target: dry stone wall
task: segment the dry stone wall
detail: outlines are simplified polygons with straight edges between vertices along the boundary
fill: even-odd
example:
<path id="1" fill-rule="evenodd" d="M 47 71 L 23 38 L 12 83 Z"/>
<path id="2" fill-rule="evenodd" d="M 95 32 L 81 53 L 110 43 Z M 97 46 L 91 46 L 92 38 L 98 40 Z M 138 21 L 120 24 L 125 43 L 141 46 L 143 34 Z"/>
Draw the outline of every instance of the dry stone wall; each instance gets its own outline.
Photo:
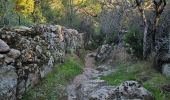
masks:
<path id="1" fill-rule="evenodd" d="M 28 89 L 32 87 L 39 82 L 39 80 L 46 76 L 49 72 L 53 70 L 54 64 L 64 62 L 65 56 L 68 53 L 72 53 L 76 52 L 80 49 L 83 48 L 83 35 L 82 33 L 78 33 L 76 30 L 72 29 L 68 29 L 64 27 L 57 25 L 40 25 L 38 26 L 29 27 L 9 28 L 4 28 L 0 29 L 0 100 L 15 100 L 21 98 L 22 96 L 26 91 Z"/>

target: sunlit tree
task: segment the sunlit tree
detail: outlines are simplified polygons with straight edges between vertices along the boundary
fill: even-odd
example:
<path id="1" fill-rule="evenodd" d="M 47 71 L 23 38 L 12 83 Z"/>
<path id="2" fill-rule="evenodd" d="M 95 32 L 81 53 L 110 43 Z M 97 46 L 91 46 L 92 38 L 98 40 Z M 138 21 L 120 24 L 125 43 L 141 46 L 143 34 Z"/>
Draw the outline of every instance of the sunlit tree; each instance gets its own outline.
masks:
<path id="1" fill-rule="evenodd" d="M 16 3 L 16 11 L 21 14 L 26 15 L 27 15 L 31 14 L 34 10 L 34 0 L 17 0 Z"/>

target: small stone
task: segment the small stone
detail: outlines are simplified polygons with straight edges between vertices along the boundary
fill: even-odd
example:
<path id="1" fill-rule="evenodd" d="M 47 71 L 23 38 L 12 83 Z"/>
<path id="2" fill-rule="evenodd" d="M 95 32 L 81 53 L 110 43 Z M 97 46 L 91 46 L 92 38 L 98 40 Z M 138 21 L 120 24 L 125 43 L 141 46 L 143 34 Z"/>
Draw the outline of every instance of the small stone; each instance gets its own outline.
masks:
<path id="1" fill-rule="evenodd" d="M 109 70 L 107 66 L 105 65 L 101 65 L 97 67 L 96 70 L 103 72 L 104 71 L 108 71 Z"/>
<path id="2" fill-rule="evenodd" d="M 21 54 L 21 52 L 20 51 L 15 49 L 11 49 L 9 53 L 7 55 L 14 59 L 18 58 Z"/>
<path id="3" fill-rule="evenodd" d="M 108 58 L 112 50 L 112 46 L 108 44 L 104 45 L 102 45 L 101 48 L 100 47 L 96 55 L 96 60 L 101 62 L 105 60 L 107 58 Z"/>
<path id="4" fill-rule="evenodd" d="M 10 48 L 4 41 L 0 39 L 0 53 L 5 53 L 9 51 L 10 49 Z"/>
<path id="5" fill-rule="evenodd" d="M 36 51 L 40 53 L 41 55 L 42 53 L 42 46 L 41 48 L 38 44 L 36 47 Z"/>
<path id="6" fill-rule="evenodd" d="M 5 63 L 10 64 L 8 63 L 13 63 L 14 61 L 14 59 L 12 58 L 6 57 L 5 59 Z"/>
<path id="7" fill-rule="evenodd" d="M 0 59 L 3 59 L 4 57 L 4 55 L 0 54 Z"/>

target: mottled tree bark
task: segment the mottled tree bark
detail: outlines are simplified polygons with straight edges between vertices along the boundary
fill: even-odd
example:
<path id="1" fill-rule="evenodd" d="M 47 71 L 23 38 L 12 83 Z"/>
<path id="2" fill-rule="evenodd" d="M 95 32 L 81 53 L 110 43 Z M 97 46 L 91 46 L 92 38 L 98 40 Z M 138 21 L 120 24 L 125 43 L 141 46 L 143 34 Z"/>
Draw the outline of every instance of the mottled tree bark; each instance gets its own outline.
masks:
<path id="1" fill-rule="evenodd" d="M 152 48 L 154 51 L 155 45 L 155 36 L 157 32 L 157 28 L 159 23 L 160 17 L 166 5 L 166 0 L 159 0 L 159 2 L 158 2 L 155 0 L 153 0 L 153 1 L 155 8 L 155 15 L 153 27 L 152 38 Z"/>
<path id="2" fill-rule="evenodd" d="M 136 0 L 136 3 L 139 11 L 143 20 L 144 26 L 143 40 L 143 58 L 146 59 L 147 57 L 147 53 L 149 44 L 148 46 L 147 44 L 149 43 L 147 43 L 148 29 L 148 25 L 146 17 L 144 10 L 144 7 L 143 9 L 142 4 L 143 2 L 139 0 Z"/>

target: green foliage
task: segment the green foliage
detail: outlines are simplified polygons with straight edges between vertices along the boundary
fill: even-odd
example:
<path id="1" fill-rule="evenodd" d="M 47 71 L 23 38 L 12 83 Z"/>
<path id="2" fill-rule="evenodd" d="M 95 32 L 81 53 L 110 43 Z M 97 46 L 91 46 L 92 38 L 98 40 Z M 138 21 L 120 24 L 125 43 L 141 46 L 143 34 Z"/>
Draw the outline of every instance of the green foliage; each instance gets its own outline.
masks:
<path id="1" fill-rule="evenodd" d="M 16 0 L 16 11 L 19 13 L 24 15 L 25 16 L 29 15 L 30 14 L 34 11 L 34 6 L 35 8 L 34 4 L 35 6 L 34 0 Z"/>
<path id="2" fill-rule="evenodd" d="M 116 72 L 117 73 L 110 74 L 112 75 L 102 77 L 102 79 L 107 81 L 109 83 L 107 84 L 114 85 L 118 85 L 123 82 L 127 80 L 135 80 L 134 73 L 131 73 L 127 72 L 126 68 L 127 68 L 128 65 L 124 64 L 119 64 L 117 65 L 118 69 Z"/>
<path id="3" fill-rule="evenodd" d="M 143 50 L 143 34 L 139 32 L 139 30 L 137 28 L 133 27 L 130 29 L 129 28 L 129 32 L 125 34 L 125 36 L 124 40 L 128 49 L 129 54 L 130 53 L 133 53 L 136 57 L 141 58 L 142 58 Z"/>
<path id="4" fill-rule="evenodd" d="M 74 77 L 82 72 L 82 68 L 79 66 L 82 65 L 78 62 L 76 61 L 79 61 L 74 59 L 76 58 L 70 58 L 66 60 L 66 62 L 58 66 L 55 66 L 55 69 L 45 77 L 41 83 L 42 84 L 37 85 L 37 87 L 32 88 L 34 89 L 29 90 L 27 94 L 23 97 L 23 100 L 61 100 L 61 97 L 62 99 L 64 94 L 63 87 L 69 83 Z"/>
<path id="5" fill-rule="evenodd" d="M 116 33 L 114 31 L 111 35 L 110 33 L 109 36 L 106 36 L 105 41 L 107 44 L 111 44 L 115 42 L 114 41 L 116 37 Z"/>
<path id="6" fill-rule="evenodd" d="M 0 2 L 0 27 L 6 26 L 31 25 L 36 23 L 40 24 L 42 23 L 59 24 L 79 30 L 81 22 L 85 19 L 83 18 L 89 18 L 89 16 L 94 14 L 99 14 L 101 11 L 101 7 L 100 3 L 95 0 L 50 0 L 6 0 L 2 0 L 2 2 Z"/>
<path id="7" fill-rule="evenodd" d="M 146 62 L 136 62 L 138 63 L 130 64 L 124 63 L 120 63 L 116 65 L 117 67 L 117 71 L 110 75 L 102 77 L 103 80 L 106 80 L 107 83 L 111 85 L 118 85 L 125 81 L 130 80 L 134 80 L 139 82 L 143 84 L 143 86 L 151 92 L 152 92 L 156 100 L 168 100 L 170 96 L 170 93 L 166 92 L 167 93 L 163 93 L 161 86 L 165 84 L 169 84 L 170 80 L 170 79 L 167 78 L 160 73 L 159 73 L 154 69 L 152 68 L 150 63 Z"/>
<path id="8" fill-rule="evenodd" d="M 13 0 L 2 0 L 0 3 L 0 27 L 4 26 L 8 26 L 10 24 L 15 22 L 16 15 L 14 9 L 13 9 L 15 6 L 15 2 L 14 4 Z"/>
<path id="9" fill-rule="evenodd" d="M 91 29 L 92 27 L 90 34 L 91 32 L 91 37 L 93 41 L 96 45 L 95 47 L 97 47 L 103 44 L 104 38 L 105 36 L 106 35 L 101 32 L 101 28 L 99 24 L 100 23 L 94 25 L 92 26 L 91 24 Z"/>

